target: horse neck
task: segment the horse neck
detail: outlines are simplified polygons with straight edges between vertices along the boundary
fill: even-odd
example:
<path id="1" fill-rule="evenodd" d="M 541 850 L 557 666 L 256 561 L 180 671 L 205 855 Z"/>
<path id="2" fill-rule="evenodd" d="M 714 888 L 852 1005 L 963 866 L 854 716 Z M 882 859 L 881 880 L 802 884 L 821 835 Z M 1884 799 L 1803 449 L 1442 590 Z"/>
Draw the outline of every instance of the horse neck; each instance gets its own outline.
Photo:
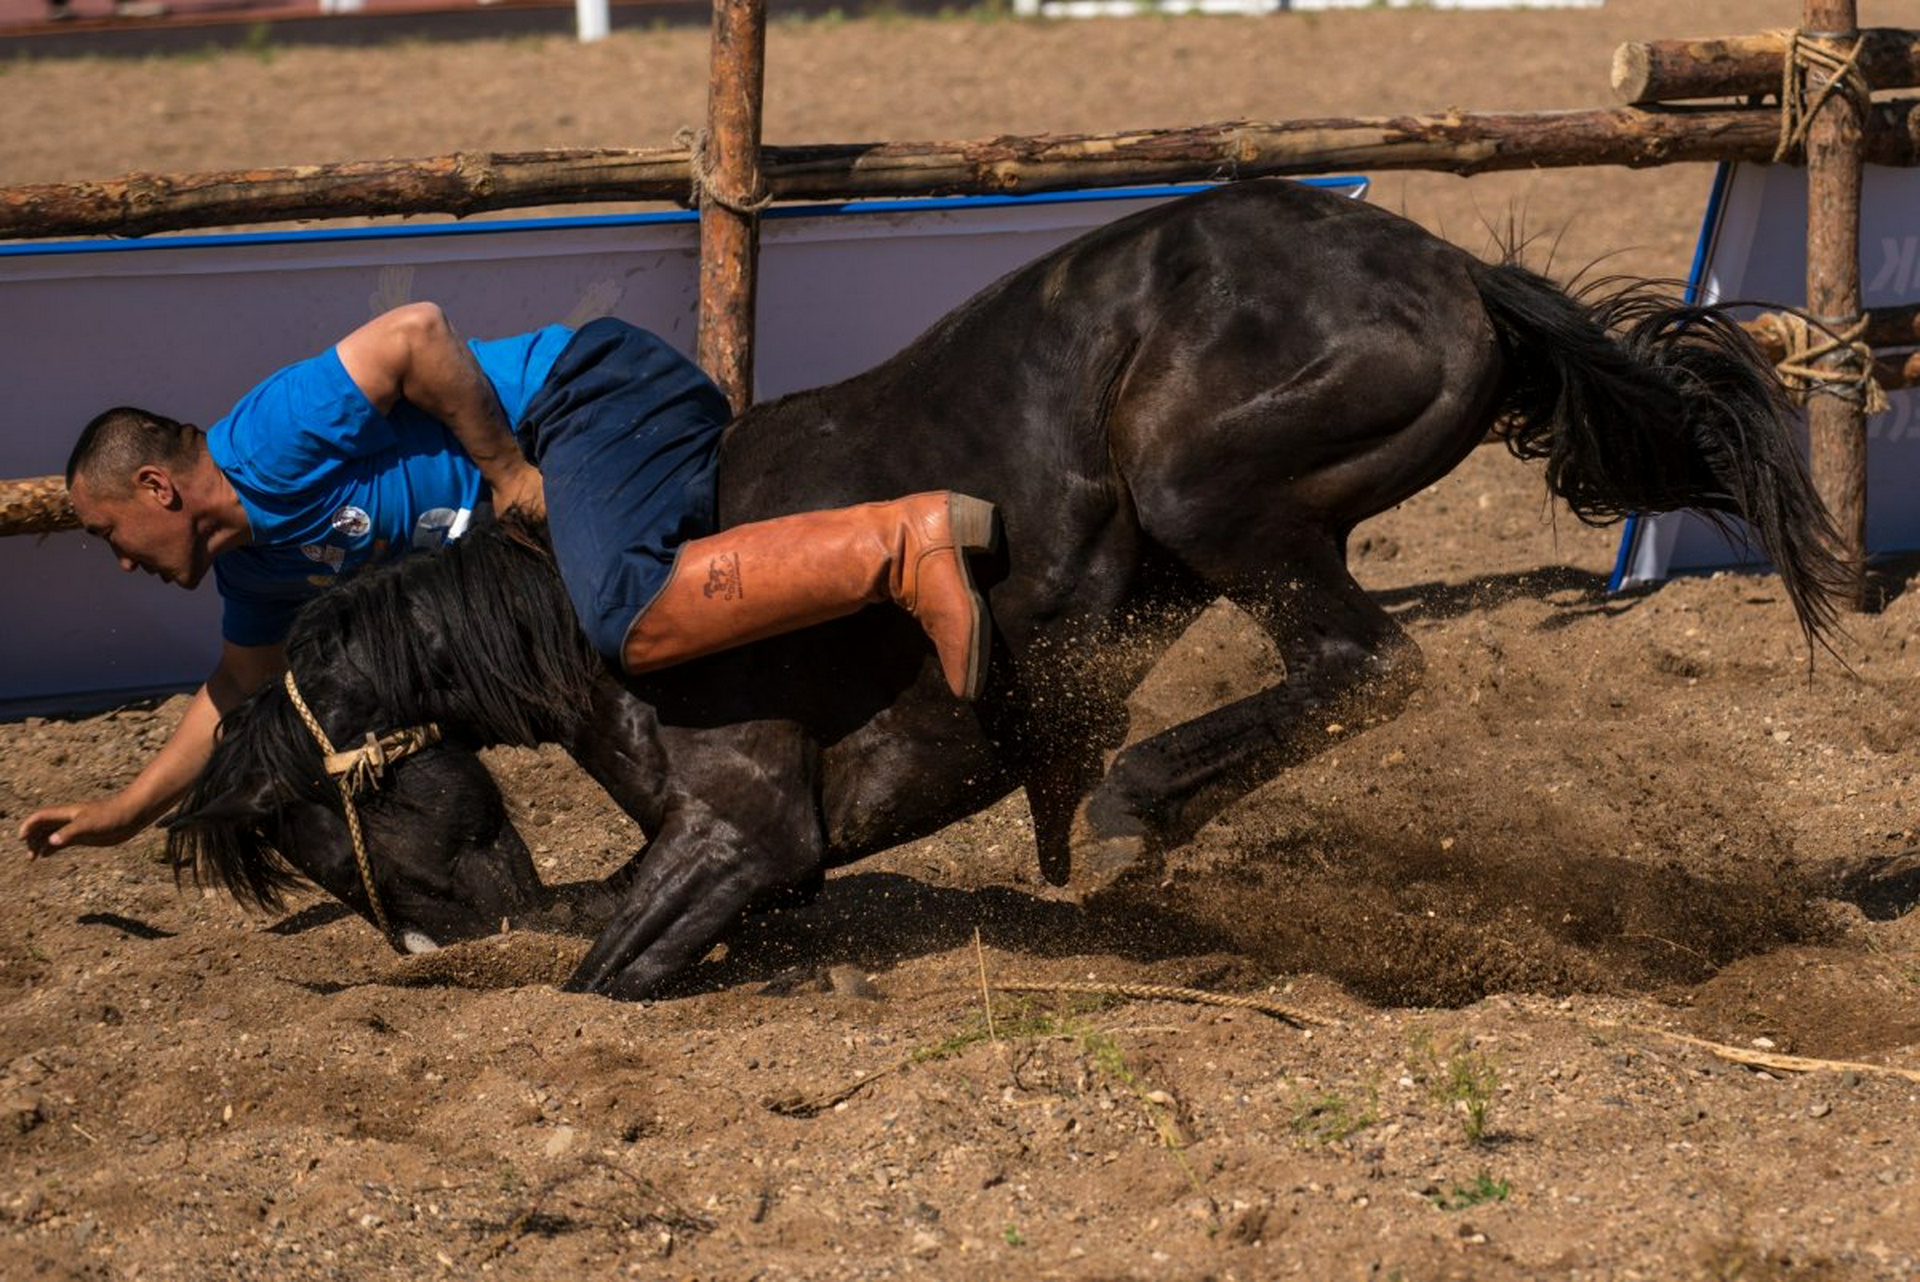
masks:
<path id="1" fill-rule="evenodd" d="M 511 549 L 478 544 L 405 565 L 385 577 L 335 589 L 350 594 L 315 616 L 317 645 L 304 646 L 292 658 L 303 687 L 311 682 L 320 696 L 314 707 L 332 733 L 343 733 L 356 743 L 363 735 L 431 721 L 469 744 L 529 746 L 566 739 L 584 717 L 599 661 L 580 634 L 550 560 L 518 557 Z"/>

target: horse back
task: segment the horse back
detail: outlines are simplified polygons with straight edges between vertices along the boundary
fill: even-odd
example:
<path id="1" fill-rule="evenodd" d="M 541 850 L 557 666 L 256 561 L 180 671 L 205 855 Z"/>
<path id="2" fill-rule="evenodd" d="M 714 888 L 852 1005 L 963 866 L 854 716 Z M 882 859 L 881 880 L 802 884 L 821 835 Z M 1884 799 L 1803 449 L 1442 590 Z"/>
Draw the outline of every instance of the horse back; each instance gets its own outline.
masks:
<path id="1" fill-rule="evenodd" d="M 1397 487 L 1369 468 L 1356 484 L 1341 484 L 1342 470 L 1418 420 L 1437 399 L 1460 401 L 1460 416 L 1485 418 L 1495 351 L 1465 253 L 1399 217 L 1322 189 L 1280 180 L 1236 183 L 1134 214 L 1083 236 L 996 281 L 874 369 L 838 384 L 786 397 L 749 410 L 729 431 L 719 464 L 722 520 L 730 522 L 946 487 L 978 495 L 998 505 L 1015 565 L 996 605 L 1062 614 L 1096 612 L 1116 602 L 1112 579 L 1129 588 L 1181 510 L 1208 514 L 1218 501 L 1241 505 L 1250 486 L 1272 507 L 1347 525 L 1412 493 L 1452 467 L 1484 423 L 1440 422 L 1390 460 Z"/>

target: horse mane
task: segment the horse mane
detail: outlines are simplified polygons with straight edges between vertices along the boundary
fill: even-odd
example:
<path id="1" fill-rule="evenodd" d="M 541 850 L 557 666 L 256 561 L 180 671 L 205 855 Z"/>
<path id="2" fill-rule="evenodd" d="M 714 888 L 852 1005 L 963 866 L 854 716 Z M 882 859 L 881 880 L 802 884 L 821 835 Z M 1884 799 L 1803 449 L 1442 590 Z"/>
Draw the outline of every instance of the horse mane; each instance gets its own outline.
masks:
<path id="1" fill-rule="evenodd" d="M 284 894 L 308 880 L 298 867 L 300 826 L 288 808 L 295 800 L 326 804 L 333 794 L 317 743 L 299 720 L 282 684 L 276 681 L 258 691 L 220 720 L 213 756 L 174 817 L 166 821 L 166 847 L 177 882 L 189 871 L 195 887 L 219 886 L 244 905 L 275 913 L 285 909 Z"/>
<path id="2" fill-rule="evenodd" d="M 528 746 L 569 738 L 586 717 L 592 688 L 605 666 L 580 630 L 540 526 L 510 517 L 484 524 L 432 555 L 406 557 L 348 579 L 309 603 L 298 616 L 287 641 L 288 665 L 303 684 L 315 679 L 328 689 L 338 676 L 351 681 L 380 709 L 386 723 L 355 728 L 355 734 L 429 721 L 478 746 L 501 744 Z"/>
<path id="3" fill-rule="evenodd" d="M 506 743 L 527 746 L 569 738 L 584 721 L 602 662 L 580 630 L 541 531 L 525 521 L 488 522 L 435 554 L 407 557 L 344 580 L 301 609 L 287 641 L 287 658 L 305 697 L 322 720 L 342 695 L 356 708 L 376 708 L 383 724 L 354 728 L 355 734 L 432 721 L 440 725 L 447 740 L 475 747 Z M 196 886 L 219 885 L 244 904 L 279 912 L 285 892 L 303 883 L 299 802 L 338 806 L 334 785 L 325 772 L 321 750 L 277 680 L 222 717 L 213 755 L 168 829 L 167 848 L 177 876 L 189 869 Z"/>

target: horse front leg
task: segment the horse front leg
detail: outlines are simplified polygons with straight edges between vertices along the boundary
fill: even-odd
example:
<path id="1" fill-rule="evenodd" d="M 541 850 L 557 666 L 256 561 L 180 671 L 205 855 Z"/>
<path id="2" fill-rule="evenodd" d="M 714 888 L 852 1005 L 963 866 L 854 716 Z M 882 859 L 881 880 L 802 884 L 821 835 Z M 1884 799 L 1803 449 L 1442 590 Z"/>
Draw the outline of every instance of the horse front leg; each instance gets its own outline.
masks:
<path id="1" fill-rule="evenodd" d="M 778 861 L 747 847 L 729 826 L 697 821 L 678 824 L 651 844 L 619 907 L 573 975 L 563 984 L 564 991 L 593 993 L 624 1000 L 641 999 L 666 980 L 695 964 L 725 935 L 758 896 L 784 886 L 789 879 Z"/>
<path id="2" fill-rule="evenodd" d="M 1338 559 L 1285 577 L 1282 592 L 1230 592 L 1273 636 L 1287 666 L 1285 681 L 1124 748 L 1074 817 L 1071 888 L 1083 896 L 1103 890 L 1124 875 L 1155 869 L 1160 852 L 1191 837 L 1209 818 L 1281 771 L 1316 756 L 1365 726 L 1397 716 L 1419 685 L 1425 664 L 1413 639 L 1353 581 Z"/>
<path id="3" fill-rule="evenodd" d="M 564 988 L 630 1000 L 645 996 L 663 982 L 698 962 L 748 910 L 781 893 L 809 886 L 823 865 L 824 843 L 813 798 L 815 757 L 796 728 L 785 724 L 763 723 L 706 731 L 668 730 L 662 734 L 663 760 L 673 764 L 665 807 L 653 816 L 657 825 L 642 852 L 613 878 L 621 902 Z"/>

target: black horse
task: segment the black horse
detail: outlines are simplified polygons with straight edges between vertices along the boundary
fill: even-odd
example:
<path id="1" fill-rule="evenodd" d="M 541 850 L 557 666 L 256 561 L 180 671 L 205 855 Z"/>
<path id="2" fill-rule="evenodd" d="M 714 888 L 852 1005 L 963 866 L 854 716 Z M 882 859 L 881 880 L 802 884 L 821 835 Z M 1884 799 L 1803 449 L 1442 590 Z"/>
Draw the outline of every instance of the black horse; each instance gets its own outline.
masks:
<path id="1" fill-rule="evenodd" d="M 611 881 L 621 904 L 567 987 L 636 998 L 700 958 L 758 898 L 816 881 L 823 870 L 930 832 L 1024 786 L 1046 877 L 1095 887 L 1144 866 L 1238 795 L 1403 706 L 1422 669 L 1416 646 L 1348 574 L 1344 547 L 1352 527 L 1439 480 L 1493 431 L 1520 457 L 1544 459 L 1547 483 L 1585 521 L 1689 506 L 1741 521 L 1773 561 L 1810 642 L 1824 634 L 1846 581 L 1772 372 L 1729 319 L 1625 281 L 1578 300 L 1517 263 L 1486 264 L 1389 212 L 1303 186 L 1263 179 L 1201 193 L 1099 229 L 995 283 L 883 365 L 850 381 L 757 406 L 729 428 L 719 465 L 725 524 L 933 489 L 964 490 L 998 505 L 1004 548 L 974 565 L 993 612 L 995 657 L 986 697 L 971 706 L 950 697 L 918 627 L 884 608 L 640 679 L 614 680 L 580 639 L 548 556 L 500 528 L 333 590 L 303 614 L 288 651 L 301 692 L 336 744 L 415 722 L 438 723 L 444 742 L 393 767 L 389 786 L 363 799 L 374 881 L 397 945 L 473 937 L 538 898 L 537 878 L 472 750 L 488 744 L 558 742 L 636 819 L 647 843 Z M 366 916 L 374 914 L 314 738 L 275 685 L 226 718 L 213 760 L 171 829 L 172 855 L 245 899 L 271 905 L 299 870 Z M 1284 682 L 1130 746 L 1106 765 L 1124 730 L 1124 697 L 1169 640 L 1223 594 L 1269 630 L 1286 664 Z"/>

